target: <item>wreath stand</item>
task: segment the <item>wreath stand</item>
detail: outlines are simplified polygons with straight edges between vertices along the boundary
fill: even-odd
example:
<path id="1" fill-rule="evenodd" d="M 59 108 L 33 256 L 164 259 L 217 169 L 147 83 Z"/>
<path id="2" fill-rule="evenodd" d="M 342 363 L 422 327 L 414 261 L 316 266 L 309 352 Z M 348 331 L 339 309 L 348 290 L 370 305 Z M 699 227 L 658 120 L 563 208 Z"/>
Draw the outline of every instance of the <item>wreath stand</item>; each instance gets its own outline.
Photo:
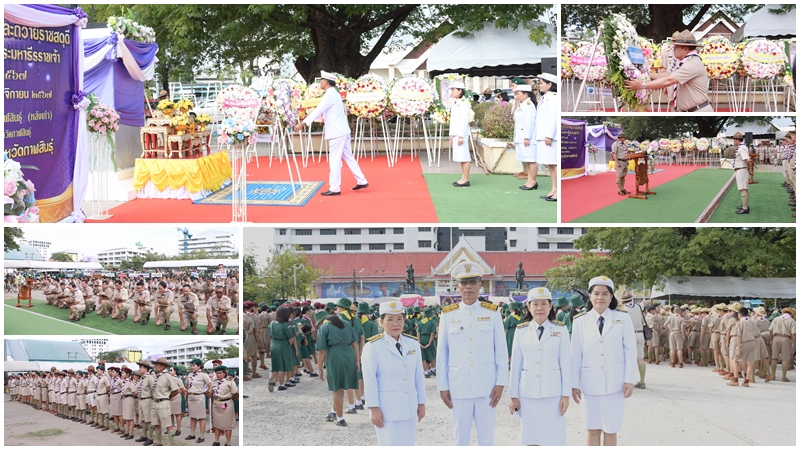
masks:
<path id="1" fill-rule="evenodd" d="M 793 85 L 784 85 L 784 102 L 785 112 L 790 113 L 792 104 L 796 105 L 796 91 Z"/>
<path id="2" fill-rule="evenodd" d="M 582 103 L 582 98 L 585 91 L 586 83 L 586 77 L 584 77 L 581 82 L 579 90 L 574 104 L 573 113 L 577 112 L 578 108 L 581 103 L 592 104 L 599 104 L 604 111 L 604 101 L 602 98 L 602 92 L 599 92 L 595 83 L 595 95 L 600 95 L 600 100 L 584 100 Z M 592 42 L 592 47 L 587 65 L 590 68 L 596 54 L 601 31 L 598 29 L 596 32 Z M 612 88 L 612 95 L 614 108 L 614 112 L 619 112 L 616 96 L 613 95 L 613 86 Z M 586 74 L 588 77 L 588 68 Z"/>
<path id="3" fill-rule="evenodd" d="M 396 128 L 394 146 L 394 164 L 402 157 L 403 149 L 400 140 L 400 135 L 405 133 L 406 120 L 408 120 L 410 141 L 411 145 L 410 152 L 412 163 L 417 153 L 420 149 L 415 146 L 416 142 L 419 138 L 419 134 L 417 127 L 422 127 L 428 159 L 429 167 L 432 167 L 432 157 L 427 130 L 424 123 L 424 119 L 420 116 L 405 117 L 399 116 L 397 121 Z M 419 118 L 419 125 L 416 123 Z"/>
<path id="4" fill-rule="evenodd" d="M 358 161 L 361 156 L 366 157 L 366 145 L 365 141 L 367 140 L 366 131 L 367 125 L 369 128 L 369 137 L 368 135 L 371 159 L 374 162 L 376 139 L 381 139 L 378 135 L 378 125 L 375 118 L 365 118 L 357 117 L 355 127 L 355 138 L 353 148 L 354 157 Z M 393 167 L 393 150 L 390 144 L 387 123 L 382 113 L 378 120 L 382 133 L 382 137 L 389 167 Z"/>
<path id="5" fill-rule="evenodd" d="M 434 134 L 432 137 L 433 150 L 433 154 L 437 163 L 437 167 L 440 167 L 441 158 L 441 154 L 443 146 L 443 140 L 446 140 L 448 144 L 448 161 L 450 161 L 452 157 L 452 145 L 449 136 L 444 136 L 445 124 L 441 124 L 437 123 L 435 127 Z"/>
<path id="6" fill-rule="evenodd" d="M 232 219 L 232 223 L 243 223 L 247 222 L 247 192 L 246 169 L 246 160 L 249 145 L 242 143 L 226 144 L 226 148 L 232 164 L 231 187 Z"/>
<path id="7" fill-rule="evenodd" d="M 278 133 L 277 146 L 279 158 L 281 161 L 284 156 L 286 159 L 290 184 L 293 193 L 292 198 L 297 194 L 294 181 L 294 175 L 292 171 L 292 162 L 289 161 L 290 156 L 294 164 L 297 177 L 299 183 L 302 187 L 303 184 L 297 160 L 293 142 L 293 133 L 288 124 L 285 126 L 276 126 Z M 300 132 L 301 140 L 302 143 L 302 132 Z"/>
<path id="8" fill-rule="evenodd" d="M 108 213 L 109 206 L 108 193 L 109 186 L 108 179 L 109 164 L 111 156 L 108 151 L 109 145 L 107 141 L 107 137 L 105 133 L 91 133 L 91 148 L 90 159 L 91 165 L 92 187 L 91 215 L 86 218 L 94 220 L 106 220 L 114 215 Z"/>
<path id="9" fill-rule="evenodd" d="M 647 152 L 640 152 L 627 155 L 623 158 L 627 161 L 630 160 L 634 160 L 636 184 L 636 194 L 628 194 L 628 198 L 632 198 L 646 200 L 648 195 L 655 195 L 657 194 L 649 189 L 649 164 Z M 643 190 L 639 190 L 641 186 L 645 186 Z"/>
<path id="10" fill-rule="evenodd" d="M 766 112 L 778 112 L 778 108 L 777 95 L 774 80 L 774 78 L 764 79 L 753 79 L 746 77 L 742 105 L 742 112 L 747 106 L 749 97 L 750 99 L 751 111 L 755 111 L 756 99 L 757 95 L 761 94 L 764 99 L 764 104 Z"/>
<path id="11" fill-rule="evenodd" d="M 726 89 L 726 92 L 729 98 L 729 102 L 734 112 L 738 112 L 739 108 L 737 100 L 736 91 L 734 84 L 733 77 L 729 77 L 725 80 L 713 79 L 712 82 L 711 92 L 713 99 L 712 103 L 715 111 L 719 111 L 718 105 L 719 107 L 720 84 L 723 84 L 722 88 Z"/>

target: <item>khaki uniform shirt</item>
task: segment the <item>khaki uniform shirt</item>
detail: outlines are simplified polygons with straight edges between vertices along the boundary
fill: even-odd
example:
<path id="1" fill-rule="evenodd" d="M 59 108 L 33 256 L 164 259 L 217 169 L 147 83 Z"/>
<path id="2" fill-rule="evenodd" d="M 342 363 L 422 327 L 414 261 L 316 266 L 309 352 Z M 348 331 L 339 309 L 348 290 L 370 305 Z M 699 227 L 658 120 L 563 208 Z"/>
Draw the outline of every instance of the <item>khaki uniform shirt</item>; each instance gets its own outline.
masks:
<path id="1" fill-rule="evenodd" d="M 746 146 L 741 143 L 737 149 L 734 160 L 734 168 L 747 168 L 747 161 L 750 160 L 750 156 Z"/>
<path id="2" fill-rule="evenodd" d="M 793 319 L 780 316 L 774 319 L 771 324 L 769 330 L 775 335 L 782 335 L 791 337 L 794 334 L 796 334 L 796 321 Z"/>
<path id="3" fill-rule="evenodd" d="M 139 391 L 139 395 L 140 399 L 147 399 L 151 398 L 152 394 L 154 377 L 149 373 L 143 377 L 140 382 Z"/>
<path id="4" fill-rule="evenodd" d="M 677 110 L 684 111 L 696 107 L 702 103 L 708 101 L 709 81 L 706 70 L 700 57 L 692 55 L 685 57 L 679 68 L 672 72 L 672 75 L 679 83 L 677 95 Z M 697 111 L 713 111 L 710 105 Z"/>
<path id="5" fill-rule="evenodd" d="M 97 390 L 97 394 L 103 394 L 107 393 L 110 389 L 110 381 L 109 377 L 104 374 L 103 376 L 98 377 Z"/>
<path id="6" fill-rule="evenodd" d="M 215 400 L 220 399 L 230 399 L 234 395 L 238 393 L 238 388 L 234 382 L 226 379 L 222 380 L 215 380 L 212 385 L 212 390 L 213 396 Z"/>
<path id="7" fill-rule="evenodd" d="M 73 393 L 73 392 L 77 392 L 78 388 L 78 382 L 77 380 L 74 376 L 69 378 L 68 392 Z"/>
<path id="8" fill-rule="evenodd" d="M 199 300 L 198 296 L 194 293 L 190 293 L 188 297 L 182 294 L 178 298 L 177 300 L 185 312 L 191 312 L 189 313 L 199 312 Z"/>
<path id="9" fill-rule="evenodd" d="M 211 311 L 212 317 L 217 317 L 219 309 L 230 311 L 231 307 L 231 301 L 229 297 L 223 295 L 222 299 L 218 299 L 216 295 L 212 295 L 209 300 L 207 304 L 208 308 L 212 310 Z"/>
<path id="10" fill-rule="evenodd" d="M 666 320 L 665 327 L 668 328 L 670 333 L 680 333 L 686 321 L 682 317 L 677 314 L 671 314 Z"/>
<path id="11" fill-rule="evenodd" d="M 168 399 L 171 393 L 179 389 L 177 381 L 165 371 L 160 374 L 159 375 L 154 387 L 153 392 L 153 397 L 156 399 Z"/>
<path id="12" fill-rule="evenodd" d="M 187 393 L 191 394 L 193 393 L 200 394 L 204 393 L 207 386 L 212 382 L 210 378 L 206 373 L 200 371 L 196 374 L 191 372 L 187 377 Z"/>
<path id="13" fill-rule="evenodd" d="M 156 290 L 154 294 L 154 299 L 158 304 L 159 306 L 164 307 L 170 307 L 174 305 L 174 293 L 169 290 L 165 290 L 163 294 Z"/>
<path id="14" fill-rule="evenodd" d="M 148 290 L 144 290 L 140 293 L 136 292 L 134 294 L 134 302 L 139 306 L 150 306 L 150 294 Z"/>

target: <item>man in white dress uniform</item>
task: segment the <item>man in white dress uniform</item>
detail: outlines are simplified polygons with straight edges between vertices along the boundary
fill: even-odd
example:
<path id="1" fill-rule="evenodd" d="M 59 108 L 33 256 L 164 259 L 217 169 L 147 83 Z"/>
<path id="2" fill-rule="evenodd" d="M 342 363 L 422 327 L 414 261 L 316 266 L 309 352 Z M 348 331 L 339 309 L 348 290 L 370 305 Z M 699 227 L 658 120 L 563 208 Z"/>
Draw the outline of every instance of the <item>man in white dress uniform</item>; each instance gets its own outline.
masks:
<path id="1" fill-rule="evenodd" d="M 629 314 L 619 304 L 613 293 L 615 284 L 608 277 L 600 276 L 589 281 L 590 300 L 587 311 L 574 317 L 571 347 L 573 399 L 580 404 L 583 396 L 584 424 L 587 430 L 587 445 L 600 445 L 601 433 L 604 445 L 617 445 L 617 432 L 621 430 L 625 399 L 633 394 L 633 384 L 637 381 L 636 340 L 633 325 Z"/>
<path id="2" fill-rule="evenodd" d="M 426 392 L 423 372 L 420 346 L 416 338 L 402 334 L 404 323 L 404 311 L 402 303 L 398 300 L 385 302 L 380 305 L 380 316 L 384 332 L 370 338 L 364 348 L 362 358 L 362 369 L 366 401 L 377 435 L 379 445 L 392 445 L 415 446 L 417 424 L 425 415 Z"/>
<path id="3" fill-rule="evenodd" d="M 360 190 L 369 187 L 368 183 L 352 153 L 350 145 L 351 133 L 343 103 L 341 97 L 335 88 L 335 75 L 325 71 L 321 71 L 320 88 L 326 91 L 317 107 L 307 116 L 305 120 L 294 127 L 294 131 L 301 131 L 304 124 L 309 126 L 323 114 L 325 122 L 324 137 L 329 143 L 330 150 L 329 161 L 330 172 L 329 181 L 329 189 L 320 195 L 327 196 L 341 195 L 341 177 L 342 159 L 347 164 L 356 179 L 357 185 L 352 190 Z"/>
<path id="4" fill-rule="evenodd" d="M 442 310 L 439 328 L 437 352 L 437 387 L 445 404 L 451 411 L 455 445 L 469 445 L 471 427 L 474 419 L 478 445 L 494 445 L 494 435 L 496 407 L 508 382 L 508 351 L 505 339 L 503 322 L 497 306 L 489 302 L 477 301 L 483 273 L 479 265 L 471 262 L 462 262 L 453 268 L 451 275 L 457 282 L 457 286 L 463 302 L 445 306 Z"/>

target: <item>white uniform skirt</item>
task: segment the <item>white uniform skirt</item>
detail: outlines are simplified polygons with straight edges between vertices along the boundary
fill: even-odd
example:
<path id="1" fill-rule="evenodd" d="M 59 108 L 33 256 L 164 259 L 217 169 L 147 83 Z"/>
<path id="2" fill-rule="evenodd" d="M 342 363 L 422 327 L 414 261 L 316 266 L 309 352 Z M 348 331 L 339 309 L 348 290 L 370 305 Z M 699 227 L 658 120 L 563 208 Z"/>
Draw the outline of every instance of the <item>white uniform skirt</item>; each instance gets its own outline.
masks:
<path id="1" fill-rule="evenodd" d="M 560 396 L 535 399 L 536 398 L 519 397 L 521 422 L 520 445 L 561 446 L 566 445 L 566 425 L 565 416 L 560 416 Z"/>
<path id="2" fill-rule="evenodd" d="M 606 434 L 613 434 L 621 431 L 625 400 L 622 390 L 614 393 L 603 395 L 588 395 L 584 393 L 582 402 L 584 417 L 584 425 L 587 430 L 598 430 L 602 429 Z"/>
<path id="3" fill-rule="evenodd" d="M 463 145 L 458 146 L 458 137 L 453 137 L 453 161 L 460 162 L 471 162 L 471 156 L 469 148 L 469 136 L 465 136 Z"/>
<path id="4" fill-rule="evenodd" d="M 521 143 L 515 143 L 515 147 L 516 157 L 518 161 L 528 163 L 533 163 L 537 162 L 537 146 L 535 142 L 531 142 L 531 144 L 527 146 Z"/>
<path id="5" fill-rule="evenodd" d="M 379 446 L 414 446 L 416 437 L 417 419 L 412 417 L 412 419 L 400 421 L 384 421 L 383 428 L 379 428 L 375 427 Z"/>
<path id="6" fill-rule="evenodd" d="M 537 161 L 539 164 L 552 165 L 558 165 L 559 156 L 558 151 L 560 150 L 558 146 L 559 141 L 554 139 L 549 147 L 544 141 L 537 141 L 536 144 Z"/>

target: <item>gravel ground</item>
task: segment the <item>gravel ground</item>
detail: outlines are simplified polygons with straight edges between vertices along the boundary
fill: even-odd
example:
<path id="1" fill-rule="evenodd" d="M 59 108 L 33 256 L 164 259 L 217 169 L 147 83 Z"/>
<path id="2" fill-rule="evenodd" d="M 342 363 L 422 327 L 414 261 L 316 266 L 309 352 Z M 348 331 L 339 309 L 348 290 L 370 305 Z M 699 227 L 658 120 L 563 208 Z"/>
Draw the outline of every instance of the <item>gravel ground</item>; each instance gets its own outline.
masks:
<path id="1" fill-rule="evenodd" d="M 9 446 L 28 445 L 53 447 L 58 446 L 120 446 L 143 445 L 132 440 L 119 439 L 119 435 L 108 431 L 104 432 L 90 426 L 64 419 L 58 418 L 48 412 L 36 410 L 29 406 L 18 402 L 10 402 L 10 395 L 4 394 L 4 445 Z M 199 444 L 193 440 L 188 442 L 184 439 L 190 432 L 190 420 L 187 416 L 182 419 L 181 435 L 175 437 L 175 446 L 211 446 L 214 441 L 214 435 L 207 430 L 204 442 Z M 231 446 L 239 446 L 239 422 L 232 432 Z M 138 439 L 141 430 L 136 428 L 135 433 Z M 163 442 L 168 442 L 168 435 Z"/>
<path id="2" fill-rule="evenodd" d="M 789 371 L 790 383 L 772 382 L 765 384 L 759 377 L 751 388 L 726 386 L 721 377 L 707 368 L 700 368 L 693 365 L 680 369 L 663 364 L 647 365 L 646 390 L 636 389 L 633 396 L 627 400 L 622 431 L 618 435 L 619 445 L 796 445 L 796 371 Z M 243 420 L 258 425 L 247 427 L 243 437 L 245 445 L 265 445 L 277 446 L 298 445 L 329 446 L 377 445 L 377 439 L 367 411 L 359 411 L 357 415 L 344 415 L 349 427 L 340 428 L 324 420 L 333 403 L 325 382 L 304 375 L 299 385 L 286 391 L 268 393 L 266 371 L 258 369 L 263 378 L 243 383 L 242 391 L 250 397 L 243 400 Z M 435 378 L 426 379 L 427 415 L 417 427 L 417 445 L 453 445 L 449 411 L 438 397 Z M 519 420 L 509 415 L 507 390 L 505 390 L 496 417 L 495 445 L 519 445 Z M 586 432 L 583 426 L 582 408 L 571 401 L 567 416 L 567 445 L 585 445 Z M 477 445 L 473 427 L 471 443 Z M 298 435 L 295 430 L 305 430 Z"/>

